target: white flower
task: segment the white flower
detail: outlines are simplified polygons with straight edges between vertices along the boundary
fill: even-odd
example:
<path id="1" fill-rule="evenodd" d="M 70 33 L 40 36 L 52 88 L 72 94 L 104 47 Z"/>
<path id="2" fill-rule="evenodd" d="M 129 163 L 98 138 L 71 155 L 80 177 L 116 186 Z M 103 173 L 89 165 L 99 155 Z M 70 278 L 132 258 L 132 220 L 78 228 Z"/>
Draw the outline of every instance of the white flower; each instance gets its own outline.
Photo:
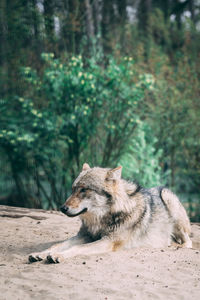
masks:
<path id="1" fill-rule="evenodd" d="M 33 109 L 32 111 L 31 109 L 32 114 L 37 115 L 37 110 Z"/>

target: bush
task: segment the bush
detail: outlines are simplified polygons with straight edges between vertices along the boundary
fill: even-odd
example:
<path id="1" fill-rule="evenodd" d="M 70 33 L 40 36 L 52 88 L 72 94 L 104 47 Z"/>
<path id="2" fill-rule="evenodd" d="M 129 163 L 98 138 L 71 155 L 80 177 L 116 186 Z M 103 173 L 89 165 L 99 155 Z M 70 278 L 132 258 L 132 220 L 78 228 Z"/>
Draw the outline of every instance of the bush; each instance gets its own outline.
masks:
<path id="1" fill-rule="evenodd" d="M 55 208 L 62 203 L 64 198 L 69 192 L 71 182 L 77 175 L 84 161 L 88 161 L 94 165 L 109 166 L 115 165 L 124 152 L 138 125 L 140 107 L 142 107 L 145 90 L 152 90 L 154 82 L 152 75 L 148 74 L 139 75 L 134 68 L 134 63 L 132 57 L 125 57 L 117 62 L 111 56 L 107 60 L 107 64 L 103 65 L 93 57 L 84 61 L 81 56 L 74 56 L 63 62 L 59 59 L 55 59 L 53 54 L 42 54 L 44 65 L 41 74 L 28 67 L 23 68 L 21 72 L 26 81 L 26 89 L 23 95 L 2 101 L 1 109 L 4 113 L 4 118 L 10 122 L 2 122 L 3 128 L 0 132 L 1 145 L 8 158 L 11 168 L 12 176 L 15 182 L 18 194 L 25 203 L 30 194 L 40 200 L 38 205 L 47 208 Z"/>
<path id="2" fill-rule="evenodd" d="M 132 139 L 126 150 L 127 150 L 124 156 L 121 158 L 119 163 L 124 167 L 123 170 L 124 177 L 131 180 L 135 180 L 144 187 L 151 187 L 161 185 L 165 185 L 168 173 L 164 174 L 160 164 L 160 159 L 162 156 L 162 151 L 161 149 L 157 151 L 155 146 L 158 140 L 153 136 L 152 131 L 148 124 L 144 122 L 139 121 L 139 123 L 135 135 Z"/>

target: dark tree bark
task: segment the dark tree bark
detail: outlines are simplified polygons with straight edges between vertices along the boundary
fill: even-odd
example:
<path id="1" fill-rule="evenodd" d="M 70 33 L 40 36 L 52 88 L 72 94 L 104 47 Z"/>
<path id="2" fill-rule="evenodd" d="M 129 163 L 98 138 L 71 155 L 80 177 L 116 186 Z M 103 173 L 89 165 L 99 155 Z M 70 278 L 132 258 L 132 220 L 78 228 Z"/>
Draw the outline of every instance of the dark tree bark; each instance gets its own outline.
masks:
<path id="1" fill-rule="evenodd" d="M 50 49 L 54 40 L 54 12 L 53 1 L 51 0 L 44 0 L 43 4 L 44 6 L 44 15 L 45 29 L 48 41 L 48 49 L 50 46 Z"/>
<path id="2" fill-rule="evenodd" d="M 171 1 L 174 1 L 172 0 L 164 0 L 166 1 L 160 0 L 152 0 L 152 6 L 155 8 L 160 8 L 162 11 L 164 15 L 166 21 L 167 19 L 168 21 L 168 19 L 170 15 Z"/>
<path id="3" fill-rule="evenodd" d="M 0 61 L 1 71 L 0 75 L 1 83 L 1 97 L 4 97 L 8 88 L 7 85 L 7 80 L 5 80 L 5 76 L 3 76 L 3 73 L 7 74 L 8 70 L 8 59 L 7 55 L 8 51 L 7 29 L 7 25 L 6 8 L 6 0 L 1 0 L 0 3 Z"/>
<path id="4" fill-rule="evenodd" d="M 125 0 L 117 0 L 118 14 L 118 28 L 120 36 L 120 44 L 123 50 L 125 47 L 125 43 L 126 39 L 125 32 L 125 26 L 127 19 L 127 11 L 126 13 L 127 1 Z"/>
<path id="5" fill-rule="evenodd" d="M 81 40 L 83 36 L 84 28 L 85 24 L 84 19 L 85 13 L 86 15 L 85 8 L 85 3 L 84 1 L 74 0 L 63 0 L 62 2 L 62 6 L 63 10 L 60 18 L 61 26 L 61 35 L 62 45 L 64 45 L 64 49 L 71 53 L 78 53 Z"/>
<path id="6" fill-rule="evenodd" d="M 35 52 L 36 53 L 34 53 L 37 59 L 39 58 L 40 54 L 42 51 L 42 46 L 44 46 L 40 43 L 42 42 L 40 36 L 39 22 L 38 11 L 37 4 L 37 0 L 31 0 L 32 7 L 31 8 L 31 12 L 33 32 L 33 45 Z"/>
<path id="7" fill-rule="evenodd" d="M 113 1 L 109 1 L 103 0 L 102 9 L 102 35 L 104 52 L 106 53 L 110 51 L 111 50 L 110 45 L 110 35 L 113 36 L 114 32 L 113 33 L 113 29 L 115 26 L 115 17 L 113 5 Z"/>
<path id="8" fill-rule="evenodd" d="M 94 14 L 93 12 L 94 16 L 94 27 L 95 35 L 97 36 L 101 36 L 101 27 L 102 11 L 102 1 L 100 0 L 96 0 L 95 2 L 94 0 L 93 8 Z"/>
<path id="9" fill-rule="evenodd" d="M 195 24 L 196 19 L 195 21 L 195 9 L 194 0 L 189 0 L 189 4 L 188 2 L 189 6 L 189 8 L 191 15 L 191 19 Z"/>
<path id="10" fill-rule="evenodd" d="M 85 0 L 84 3 L 85 1 L 86 17 L 86 34 L 87 32 L 88 41 L 91 41 L 92 38 L 94 38 L 94 25 L 92 12 L 92 8 L 89 0 Z"/>
<path id="11" fill-rule="evenodd" d="M 101 26 L 102 14 L 102 1 L 100 0 L 96 0 L 95 2 L 94 0 L 93 7 L 94 25 L 94 31 L 96 39 L 98 50 L 102 49 L 102 30 Z"/>
<path id="12" fill-rule="evenodd" d="M 187 0 L 183 2 L 179 2 L 179 0 L 174 0 L 173 5 L 172 14 L 173 12 L 176 16 L 176 20 L 178 29 L 181 30 L 182 26 L 181 17 L 186 7 L 188 6 L 189 0 Z"/>
<path id="13" fill-rule="evenodd" d="M 151 0 L 141 0 L 138 7 L 138 31 L 140 35 L 141 40 L 143 40 L 145 50 L 145 54 L 144 52 L 146 62 L 148 61 L 150 49 L 150 37 L 151 29 L 150 22 L 151 4 L 152 6 Z"/>
<path id="14" fill-rule="evenodd" d="M 148 36 L 149 34 L 149 26 L 150 20 L 151 4 L 151 0 L 141 0 L 138 7 L 138 20 L 139 30 L 144 36 Z"/>

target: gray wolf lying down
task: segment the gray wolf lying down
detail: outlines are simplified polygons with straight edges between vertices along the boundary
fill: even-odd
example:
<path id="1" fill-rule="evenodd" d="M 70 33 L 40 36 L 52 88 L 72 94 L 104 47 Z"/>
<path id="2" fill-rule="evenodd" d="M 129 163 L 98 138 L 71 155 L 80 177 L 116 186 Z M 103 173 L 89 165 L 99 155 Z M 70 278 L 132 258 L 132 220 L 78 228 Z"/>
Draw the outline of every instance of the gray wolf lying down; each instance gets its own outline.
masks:
<path id="1" fill-rule="evenodd" d="M 61 211 L 69 217 L 79 216 L 82 222 L 81 227 L 77 235 L 40 253 L 32 253 L 29 257 L 30 262 L 45 260 L 56 263 L 60 262 L 70 257 L 81 255 L 101 254 L 105 252 L 114 251 L 125 248 L 138 247 L 165 247 L 170 246 L 172 241 L 175 241 L 183 247 L 192 248 L 192 243 L 189 237 L 190 231 L 190 223 L 185 210 L 179 200 L 177 196 L 168 189 L 164 187 L 158 187 L 147 189 L 142 188 L 135 183 L 131 183 L 126 181 L 121 178 L 121 173 L 122 167 L 118 167 L 114 169 L 101 168 L 97 167 L 91 168 L 85 163 L 81 172 L 73 184 L 72 189 L 72 194 L 61 207 Z"/>

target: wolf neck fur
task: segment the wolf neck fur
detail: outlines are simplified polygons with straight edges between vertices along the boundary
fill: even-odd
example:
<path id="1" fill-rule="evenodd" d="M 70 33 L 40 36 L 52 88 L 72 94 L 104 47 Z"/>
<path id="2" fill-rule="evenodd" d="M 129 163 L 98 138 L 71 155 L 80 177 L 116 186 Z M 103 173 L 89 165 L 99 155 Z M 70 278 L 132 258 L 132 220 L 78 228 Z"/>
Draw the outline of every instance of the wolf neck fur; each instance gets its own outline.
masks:
<path id="1" fill-rule="evenodd" d="M 114 193 L 112 194 L 113 200 L 113 204 L 111 208 L 111 212 L 113 213 L 124 212 L 131 212 L 134 208 L 136 205 L 136 203 L 134 197 L 129 197 L 132 195 L 134 195 L 138 188 L 138 187 L 139 186 L 134 183 L 129 182 L 122 179 L 115 184 L 115 188 L 113 190 Z"/>
<path id="2" fill-rule="evenodd" d="M 145 209 L 145 204 L 142 200 L 141 194 L 138 190 L 138 185 L 128 182 L 124 180 L 120 180 L 113 189 L 112 198 L 111 204 L 103 207 L 98 215 L 94 212 L 88 212 L 80 216 L 82 221 L 82 225 L 88 229 L 86 230 L 94 236 L 99 234 L 100 227 L 102 229 L 102 224 L 107 225 L 111 232 L 114 228 L 119 227 L 123 219 L 124 223 L 129 217 L 137 212 L 136 218 L 139 218 L 143 213 Z M 137 210 L 134 209 L 137 207 Z"/>

